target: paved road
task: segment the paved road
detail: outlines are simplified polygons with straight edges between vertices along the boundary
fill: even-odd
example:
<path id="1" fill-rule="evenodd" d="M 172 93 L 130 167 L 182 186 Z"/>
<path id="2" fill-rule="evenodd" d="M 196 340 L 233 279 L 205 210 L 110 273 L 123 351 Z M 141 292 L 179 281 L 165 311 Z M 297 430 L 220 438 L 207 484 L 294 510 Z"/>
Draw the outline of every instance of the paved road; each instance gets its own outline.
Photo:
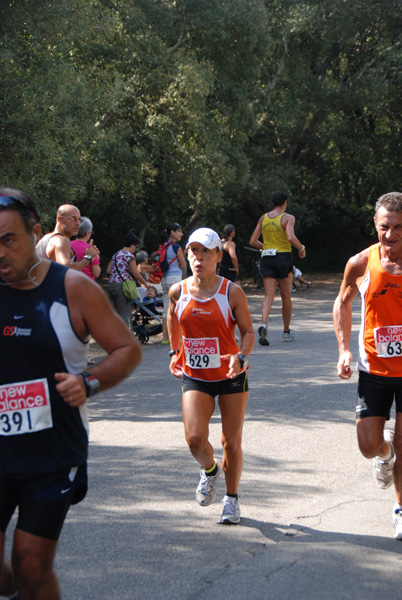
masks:
<path id="1" fill-rule="evenodd" d="M 200 508 L 193 499 L 198 481 L 198 468 L 185 446 L 180 410 L 180 384 L 167 373 L 167 349 L 154 343 L 144 347 L 144 362 L 129 379 L 112 392 L 99 395 L 91 404 L 90 490 L 85 501 L 71 510 L 61 537 L 57 565 L 64 600 L 189 600 L 332 599 L 393 600 L 400 597 L 402 544 L 393 540 L 390 517 L 393 501 L 393 490 L 380 491 L 372 478 L 371 463 L 360 456 L 356 446 L 354 419 L 356 375 L 351 382 L 341 382 L 335 375 L 337 351 L 330 312 L 337 289 L 334 285 L 319 283 L 306 292 L 294 294 L 293 326 L 298 339 L 289 345 L 281 342 L 280 302 L 277 298 L 271 319 L 269 348 L 256 345 L 250 361 L 250 402 L 244 430 L 245 467 L 240 488 L 242 519 L 240 526 L 219 526 L 220 500 L 224 493 L 223 477 L 218 483 L 217 501 L 208 508 Z M 221 457 L 219 413 L 212 418 L 211 437 Z M 255 325 L 259 323 L 261 296 L 255 293 L 248 297 Z M 354 314 L 358 321 L 358 304 Z"/>

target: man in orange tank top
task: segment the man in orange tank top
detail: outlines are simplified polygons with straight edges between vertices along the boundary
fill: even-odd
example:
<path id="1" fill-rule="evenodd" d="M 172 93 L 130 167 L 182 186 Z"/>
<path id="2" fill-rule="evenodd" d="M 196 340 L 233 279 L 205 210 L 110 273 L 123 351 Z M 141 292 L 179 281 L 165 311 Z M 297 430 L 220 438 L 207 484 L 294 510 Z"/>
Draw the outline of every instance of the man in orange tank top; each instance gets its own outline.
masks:
<path id="1" fill-rule="evenodd" d="M 294 341 L 295 333 L 290 327 L 292 308 L 291 290 L 293 281 L 293 262 L 291 249 L 293 245 L 298 250 L 300 258 L 305 258 L 306 254 L 305 246 L 301 244 L 294 232 L 295 222 L 295 217 L 286 212 L 288 196 L 285 192 L 275 192 L 272 197 L 273 210 L 261 216 L 250 239 L 250 245 L 262 251 L 260 265 L 260 269 L 264 284 L 264 299 L 262 305 L 262 322 L 258 329 L 260 345 L 268 346 L 268 320 L 275 296 L 276 284 L 278 279 L 282 303 L 282 312 L 284 329 L 282 338 L 284 342 Z M 263 241 L 258 240 L 262 236 Z"/>
<path id="2" fill-rule="evenodd" d="M 367 458 L 373 459 L 374 477 L 381 488 L 385 489 L 394 484 L 396 496 L 392 514 L 395 539 L 402 540 L 402 193 L 394 192 L 381 196 L 376 205 L 374 220 L 379 242 L 354 256 L 348 261 L 339 293 L 334 305 L 334 324 L 339 347 L 338 374 L 342 379 L 348 379 L 352 376 L 350 342 L 352 322 L 352 301 L 360 291 L 362 303 L 362 315 L 357 366 L 359 376 L 356 415 L 358 442 L 361 453 Z M 390 413 L 394 400 L 396 410 L 395 431 L 384 430 L 385 423 L 390 417 Z"/>

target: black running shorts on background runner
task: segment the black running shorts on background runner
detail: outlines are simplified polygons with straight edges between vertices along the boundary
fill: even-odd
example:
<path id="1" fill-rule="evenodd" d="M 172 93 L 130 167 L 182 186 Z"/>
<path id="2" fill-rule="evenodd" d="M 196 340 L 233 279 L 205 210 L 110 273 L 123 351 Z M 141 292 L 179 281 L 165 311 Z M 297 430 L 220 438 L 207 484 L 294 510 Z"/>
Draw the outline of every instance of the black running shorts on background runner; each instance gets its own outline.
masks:
<path id="1" fill-rule="evenodd" d="M 227 379 L 219 381 L 206 381 L 193 379 L 184 374 L 183 375 L 182 393 L 189 391 L 199 391 L 208 394 L 214 398 L 217 396 L 247 392 L 249 390 L 248 383 L 247 371 L 245 371 L 233 379 Z"/>
<path id="2" fill-rule="evenodd" d="M 0 472 L 0 531 L 5 532 L 15 510 L 18 506 L 18 520 L 16 528 L 33 535 L 53 540 L 57 540 L 70 505 L 78 503 L 85 497 L 87 490 L 87 465 L 85 463 L 78 468 L 68 469 L 58 473 L 51 473 L 27 477 L 20 475 L 8 475 Z"/>
<path id="3" fill-rule="evenodd" d="M 395 399 L 396 412 L 402 412 L 402 377 L 386 377 L 359 371 L 358 392 L 358 397 L 356 409 L 356 419 L 381 416 L 389 420 L 392 406 Z"/>
<path id="4" fill-rule="evenodd" d="M 273 256 L 262 256 L 260 262 L 260 271 L 262 276 L 277 279 L 286 279 L 293 270 L 292 252 L 280 252 Z"/>

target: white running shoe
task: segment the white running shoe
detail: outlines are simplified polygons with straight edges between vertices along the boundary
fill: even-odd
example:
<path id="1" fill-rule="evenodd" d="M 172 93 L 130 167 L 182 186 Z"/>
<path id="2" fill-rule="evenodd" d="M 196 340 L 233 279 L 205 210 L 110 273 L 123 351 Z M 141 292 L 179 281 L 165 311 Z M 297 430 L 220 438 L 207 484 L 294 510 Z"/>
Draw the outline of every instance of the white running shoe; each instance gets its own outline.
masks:
<path id="1" fill-rule="evenodd" d="M 196 491 L 196 499 L 198 503 L 202 506 L 209 506 L 213 501 L 216 495 L 215 483 L 221 472 L 222 468 L 221 462 L 217 459 L 215 459 L 218 470 L 216 474 L 212 476 L 208 476 L 203 468 L 200 472 L 200 481 Z"/>
<path id="2" fill-rule="evenodd" d="M 287 332 L 283 332 L 282 341 L 285 342 L 290 342 L 294 340 L 295 338 L 295 332 L 291 329 Z"/>
<path id="3" fill-rule="evenodd" d="M 259 340 L 259 344 L 264 346 L 268 346 L 269 344 L 269 342 L 267 336 L 267 329 L 266 325 L 262 323 L 259 327 L 258 330 Z"/>
<path id="4" fill-rule="evenodd" d="M 240 508 L 238 499 L 225 495 L 222 501 L 223 508 L 220 523 L 225 524 L 238 524 L 240 521 Z"/>
<path id="5" fill-rule="evenodd" d="M 373 460 L 373 471 L 374 477 L 379 486 L 383 489 L 387 489 L 392 485 L 393 481 L 393 470 L 395 459 L 394 451 L 392 442 L 393 442 L 394 433 L 389 430 L 384 430 L 384 440 L 390 445 L 391 453 L 391 457 L 388 461 L 383 461 L 380 457 L 376 456 Z"/>
<path id="6" fill-rule="evenodd" d="M 398 508 L 393 510 L 392 518 L 394 533 L 394 539 L 398 540 L 402 540 L 402 509 Z"/>

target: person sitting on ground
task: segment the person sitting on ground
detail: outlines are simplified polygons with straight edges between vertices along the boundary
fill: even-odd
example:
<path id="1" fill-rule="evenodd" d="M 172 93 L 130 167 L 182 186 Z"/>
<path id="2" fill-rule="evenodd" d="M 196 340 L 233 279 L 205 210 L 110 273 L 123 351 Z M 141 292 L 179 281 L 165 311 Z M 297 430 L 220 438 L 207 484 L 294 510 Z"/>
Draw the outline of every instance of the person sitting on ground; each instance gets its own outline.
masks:
<path id="1" fill-rule="evenodd" d="M 294 267 L 293 268 L 293 277 L 294 277 L 293 281 L 293 285 L 295 288 L 295 290 L 291 290 L 296 292 L 296 287 L 294 282 L 297 280 L 299 283 L 302 290 L 306 290 L 312 285 L 312 281 L 308 281 L 303 278 L 302 273 L 298 268 Z"/>

